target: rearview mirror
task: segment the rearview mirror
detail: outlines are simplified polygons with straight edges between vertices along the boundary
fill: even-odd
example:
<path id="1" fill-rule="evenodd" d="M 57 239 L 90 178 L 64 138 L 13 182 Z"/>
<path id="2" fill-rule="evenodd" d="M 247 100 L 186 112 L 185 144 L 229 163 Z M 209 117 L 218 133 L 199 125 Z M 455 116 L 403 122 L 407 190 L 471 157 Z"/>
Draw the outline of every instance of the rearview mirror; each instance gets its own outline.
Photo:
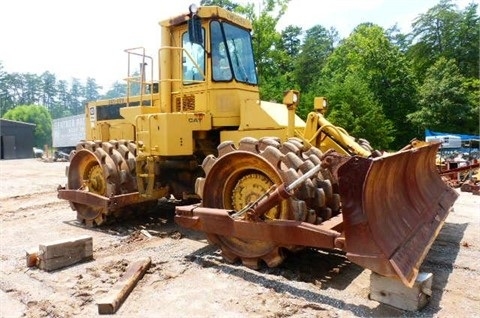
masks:
<path id="1" fill-rule="evenodd" d="M 188 26 L 189 40 L 191 43 L 195 43 L 201 45 L 203 48 L 203 38 L 201 24 L 200 18 L 196 15 L 192 15 L 190 19 L 188 21 Z"/>

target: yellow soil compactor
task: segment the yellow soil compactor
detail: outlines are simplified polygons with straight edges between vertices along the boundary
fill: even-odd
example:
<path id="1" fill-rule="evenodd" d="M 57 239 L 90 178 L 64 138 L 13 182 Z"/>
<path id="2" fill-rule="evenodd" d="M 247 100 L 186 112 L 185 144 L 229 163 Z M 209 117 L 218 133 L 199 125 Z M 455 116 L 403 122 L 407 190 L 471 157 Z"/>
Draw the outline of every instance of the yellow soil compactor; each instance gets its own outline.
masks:
<path id="1" fill-rule="evenodd" d="M 395 153 L 382 154 L 372 149 L 367 141 L 350 136 L 345 130 L 330 123 L 324 117 L 328 101 L 320 97 L 315 99 L 312 111 L 305 122 L 295 114 L 300 93 L 288 90 L 280 104 L 260 100 L 251 39 L 251 23 L 240 16 L 218 7 L 191 7 L 188 12 L 161 22 L 161 43 L 157 62 L 140 48 L 126 50 L 128 57 L 127 95 L 123 98 L 91 102 L 86 105 L 85 115 L 87 140 L 80 141 L 70 158 L 66 187 L 58 190 L 58 197 L 69 201 L 79 220 L 89 226 L 100 226 L 110 219 L 154 207 L 161 198 L 173 198 L 180 203 L 176 208 L 175 221 L 181 226 L 205 232 L 210 242 L 219 246 L 225 259 L 229 261 L 241 260 L 246 266 L 257 268 L 262 261 L 269 266 L 278 266 L 288 252 L 307 247 L 343 250 L 351 261 L 382 275 L 399 278 L 405 285 L 412 286 L 422 262 L 457 197 L 456 193 L 441 180 L 435 165 L 435 158 L 439 144 L 416 141 Z M 158 64 L 159 80 L 153 81 L 153 64 Z M 133 65 L 140 65 L 138 72 Z"/>

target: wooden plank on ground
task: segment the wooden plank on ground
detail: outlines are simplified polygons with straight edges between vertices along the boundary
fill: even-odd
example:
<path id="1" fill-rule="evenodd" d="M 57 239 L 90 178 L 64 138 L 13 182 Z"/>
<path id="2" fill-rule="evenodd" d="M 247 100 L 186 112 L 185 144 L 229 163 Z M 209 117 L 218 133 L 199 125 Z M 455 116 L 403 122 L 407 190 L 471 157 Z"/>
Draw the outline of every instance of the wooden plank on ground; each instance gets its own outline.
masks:
<path id="1" fill-rule="evenodd" d="M 98 314 L 114 314 L 124 301 L 151 265 L 151 258 L 145 258 L 134 262 L 130 264 L 123 276 L 118 280 L 108 294 L 103 298 L 99 301 L 97 301 L 98 309 Z"/>
<path id="2" fill-rule="evenodd" d="M 57 269 L 81 262 L 93 259 L 93 241 L 91 236 L 84 235 L 76 238 L 63 240 L 54 241 L 50 243 L 39 245 L 38 266 L 41 269 L 48 271 Z"/>
<path id="3" fill-rule="evenodd" d="M 398 279 L 383 276 L 372 272 L 370 279 L 370 291 L 369 298 L 377 301 L 403 310 L 414 311 L 420 310 L 429 302 L 431 295 L 431 289 L 433 277 L 433 273 L 420 273 L 417 278 L 412 288 L 407 287 Z"/>

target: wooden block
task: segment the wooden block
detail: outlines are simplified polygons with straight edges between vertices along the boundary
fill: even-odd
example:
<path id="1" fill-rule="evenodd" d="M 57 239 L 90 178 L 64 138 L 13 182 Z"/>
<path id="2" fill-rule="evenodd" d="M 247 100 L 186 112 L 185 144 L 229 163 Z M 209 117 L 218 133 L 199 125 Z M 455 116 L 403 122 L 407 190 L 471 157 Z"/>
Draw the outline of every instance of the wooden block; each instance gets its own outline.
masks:
<path id="1" fill-rule="evenodd" d="M 43 244 L 39 245 L 39 268 L 48 271 L 54 270 L 80 262 L 93 259 L 93 241 L 91 236 L 82 236 L 77 238 L 64 240 L 55 241 L 47 244 Z"/>
<path id="2" fill-rule="evenodd" d="M 151 258 L 145 258 L 134 262 L 130 264 L 123 276 L 118 280 L 108 294 L 104 298 L 97 302 L 99 314 L 114 314 L 133 289 L 137 283 L 144 275 L 147 270 L 151 264 Z"/>
<path id="3" fill-rule="evenodd" d="M 414 311 L 420 310 L 428 304 L 431 294 L 431 289 L 433 277 L 433 273 L 420 273 L 417 278 L 412 288 L 405 286 L 400 280 L 393 278 L 382 276 L 372 272 L 370 279 L 370 291 L 369 298 L 377 301 L 403 310 Z"/>
<path id="4" fill-rule="evenodd" d="M 26 252 L 26 261 L 27 267 L 34 267 L 38 265 L 39 260 L 38 258 L 39 254 L 39 250 L 37 249 L 32 249 L 27 251 Z"/>

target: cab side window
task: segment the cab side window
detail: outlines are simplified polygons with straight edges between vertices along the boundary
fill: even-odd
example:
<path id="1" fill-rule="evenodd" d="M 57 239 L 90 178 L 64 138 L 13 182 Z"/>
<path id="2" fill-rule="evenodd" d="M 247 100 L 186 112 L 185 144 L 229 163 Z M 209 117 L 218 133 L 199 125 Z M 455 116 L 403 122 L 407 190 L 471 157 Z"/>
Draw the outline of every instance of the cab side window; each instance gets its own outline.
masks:
<path id="1" fill-rule="evenodd" d="M 205 55 L 204 44 L 202 45 L 195 43 L 189 42 L 189 36 L 188 32 L 185 32 L 182 37 L 182 43 L 183 51 L 182 49 L 183 72 L 183 84 L 185 85 L 194 84 L 205 81 Z M 203 39 L 205 38 L 205 34 L 204 29 L 202 29 Z"/>

